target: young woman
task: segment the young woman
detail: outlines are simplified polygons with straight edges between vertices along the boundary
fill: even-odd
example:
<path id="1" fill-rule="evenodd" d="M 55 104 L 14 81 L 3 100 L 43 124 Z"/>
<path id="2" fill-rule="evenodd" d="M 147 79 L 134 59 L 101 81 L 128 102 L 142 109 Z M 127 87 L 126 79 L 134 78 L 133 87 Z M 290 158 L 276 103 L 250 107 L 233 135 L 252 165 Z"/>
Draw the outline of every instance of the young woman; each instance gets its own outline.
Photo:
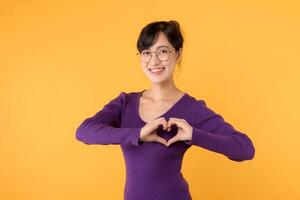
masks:
<path id="1" fill-rule="evenodd" d="M 181 172 L 181 168 L 184 152 L 193 145 L 221 154 L 234 161 L 252 160 L 256 151 L 252 142 L 246 134 L 239 131 L 223 119 L 221 115 L 208 108 L 204 100 L 198 100 L 189 94 L 178 89 L 174 83 L 173 74 L 175 67 L 180 61 L 183 43 L 183 39 L 178 21 L 159 21 L 150 23 L 143 28 L 139 36 L 137 43 L 142 69 L 146 76 L 152 83 L 150 89 L 127 93 L 123 91 L 108 103 L 92 117 L 85 119 L 76 131 L 76 138 L 86 144 L 100 144 L 104 145 L 113 144 L 120 145 L 125 159 L 126 169 L 126 182 L 124 190 L 124 200 L 192 200 L 189 190 L 189 186 Z"/>

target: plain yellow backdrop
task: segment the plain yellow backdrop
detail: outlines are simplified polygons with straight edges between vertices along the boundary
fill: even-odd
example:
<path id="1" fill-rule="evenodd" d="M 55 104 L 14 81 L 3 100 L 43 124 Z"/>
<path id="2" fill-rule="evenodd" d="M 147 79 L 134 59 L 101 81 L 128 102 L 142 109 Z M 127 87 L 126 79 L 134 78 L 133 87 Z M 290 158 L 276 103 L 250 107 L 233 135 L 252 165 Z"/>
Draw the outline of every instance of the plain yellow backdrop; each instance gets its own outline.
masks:
<path id="1" fill-rule="evenodd" d="M 108 102 L 122 91 L 131 92 L 149 88 L 150 84 L 141 69 L 136 53 L 136 40 L 141 29 L 148 23 L 159 20 L 177 20 L 181 25 L 185 40 L 181 70 L 176 70 L 176 85 L 198 99 L 204 99 L 209 107 L 220 114 L 237 129 L 247 134 L 253 142 L 256 150 L 255 158 L 250 161 L 234 162 L 221 155 L 196 146 L 191 147 L 185 154 L 182 170 L 184 177 L 188 180 L 193 199 L 198 200 L 234 200 L 279 199 L 289 200 L 300 199 L 299 123 L 300 49 L 300 1 L 254 1 L 250 0 L 180 1 L 165 0 L 106 1 L 87 0 L 83 1 L 50 0 L 46 1 L 16 1 L 2 0 L 0 4 L 0 78 L 1 98 L 0 117 L 1 123 L 0 146 L 0 200 L 80 200 L 84 199 L 95 200 L 104 199 L 115 200 L 122 199 L 125 176 L 125 166 L 120 147 L 116 145 L 85 145 L 75 139 L 75 130 L 85 118 L 92 116 Z"/>

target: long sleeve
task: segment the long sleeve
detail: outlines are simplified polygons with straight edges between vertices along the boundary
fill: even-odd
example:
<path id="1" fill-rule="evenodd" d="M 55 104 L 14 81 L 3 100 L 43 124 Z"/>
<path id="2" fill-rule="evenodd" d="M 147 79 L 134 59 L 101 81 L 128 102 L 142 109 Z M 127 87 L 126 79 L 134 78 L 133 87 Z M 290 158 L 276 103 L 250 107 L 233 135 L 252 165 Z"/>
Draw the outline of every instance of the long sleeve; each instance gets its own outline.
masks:
<path id="1" fill-rule="evenodd" d="M 252 142 L 249 137 L 245 134 L 235 130 L 233 126 L 224 120 L 224 118 L 206 106 L 205 100 L 198 100 L 194 108 L 194 115 L 193 117 L 195 122 L 193 125 L 192 137 L 191 141 L 186 141 L 187 144 L 196 145 L 215 152 L 222 154 L 226 156 L 231 160 L 235 161 L 239 161 L 249 160 L 253 159 L 255 153 L 255 149 Z"/>
<path id="2" fill-rule="evenodd" d="M 118 96 L 113 99 L 103 107 L 103 109 L 99 111 L 93 116 L 84 120 L 81 124 L 76 131 L 76 139 L 86 144 L 100 144 L 104 145 L 113 144 L 125 144 L 136 145 L 136 146 L 140 145 L 139 137 L 141 128 L 120 128 L 121 118 L 126 102 L 126 92 L 121 92 Z"/>

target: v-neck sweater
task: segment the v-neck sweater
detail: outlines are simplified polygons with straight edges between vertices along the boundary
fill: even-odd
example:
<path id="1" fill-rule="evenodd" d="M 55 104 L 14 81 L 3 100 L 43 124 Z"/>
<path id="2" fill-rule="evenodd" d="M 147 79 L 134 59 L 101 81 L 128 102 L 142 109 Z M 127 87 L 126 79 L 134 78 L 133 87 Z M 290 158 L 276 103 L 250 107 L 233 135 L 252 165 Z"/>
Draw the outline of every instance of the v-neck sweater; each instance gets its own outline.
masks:
<path id="1" fill-rule="evenodd" d="M 190 141 L 179 141 L 174 143 L 168 147 L 158 142 L 146 142 L 140 141 L 140 131 L 146 124 L 139 114 L 139 108 L 140 96 L 146 90 L 134 92 L 120 92 L 120 94 L 111 100 L 100 110 L 92 116 L 84 120 L 76 130 L 76 139 L 88 145 L 120 145 L 124 157 L 126 169 L 126 180 L 124 190 L 124 200 L 192 200 L 188 183 L 181 173 L 181 169 L 183 157 L 187 149 L 194 145 L 225 156 L 230 160 L 239 162 L 253 159 L 255 152 L 254 144 L 246 134 L 235 129 L 232 125 L 225 121 L 223 117 L 208 107 L 203 99 L 198 99 L 186 93 L 168 109 L 165 113 L 158 117 L 164 117 L 167 122 L 170 117 L 174 117 L 184 119 L 192 126 L 192 137 Z M 176 135 L 178 129 L 175 125 L 169 132 L 162 129 L 162 125 L 157 127 L 157 134 L 167 140 Z"/>

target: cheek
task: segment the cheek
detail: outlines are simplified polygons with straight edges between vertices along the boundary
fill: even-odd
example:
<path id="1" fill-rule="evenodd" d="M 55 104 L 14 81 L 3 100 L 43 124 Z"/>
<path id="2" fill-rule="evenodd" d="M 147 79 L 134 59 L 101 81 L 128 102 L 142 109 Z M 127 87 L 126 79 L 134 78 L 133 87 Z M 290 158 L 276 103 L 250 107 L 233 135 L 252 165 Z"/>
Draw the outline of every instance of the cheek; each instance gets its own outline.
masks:
<path id="1" fill-rule="evenodd" d="M 176 64 L 176 58 L 172 56 L 170 56 L 170 59 L 166 61 L 166 64 L 171 67 L 174 67 Z"/>
<path id="2" fill-rule="evenodd" d="M 164 63 L 164 64 L 169 70 L 173 70 L 175 68 L 176 62 L 173 60 L 171 60 Z"/>
<path id="3" fill-rule="evenodd" d="M 143 70 L 147 70 L 147 65 L 144 63 L 142 63 L 140 64 Z"/>

